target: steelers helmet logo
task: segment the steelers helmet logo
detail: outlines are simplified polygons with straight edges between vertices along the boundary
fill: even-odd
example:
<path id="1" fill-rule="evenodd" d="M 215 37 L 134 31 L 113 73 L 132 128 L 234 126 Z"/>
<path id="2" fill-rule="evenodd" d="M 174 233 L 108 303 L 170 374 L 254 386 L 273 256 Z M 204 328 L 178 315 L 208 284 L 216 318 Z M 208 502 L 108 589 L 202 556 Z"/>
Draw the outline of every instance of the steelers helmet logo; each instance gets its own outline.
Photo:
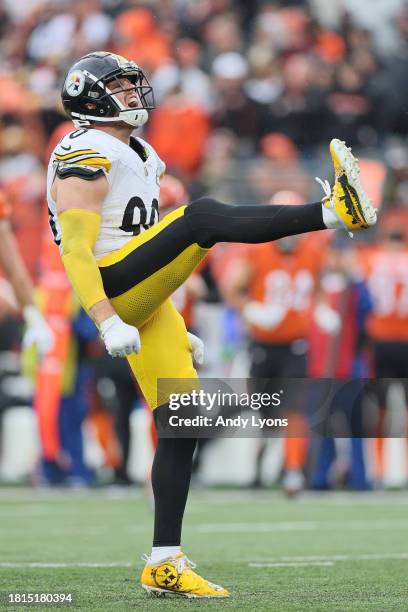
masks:
<path id="1" fill-rule="evenodd" d="M 84 89 L 85 85 L 85 76 L 81 70 L 75 70 L 77 71 L 70 72 L 67 77 L 65 87 L 67 92 L 71 97 L 75 97 L 81 94 Z"/>
<path id="2" fill-rule="evenodd" d="M 166 588 L 174 587 L 177 582 L 178 578 L 178 574 L 176 570 L 172 565 L 164 563 L 158 567 L 154 575 L 154 579 L 157 585 L 161 587 Z"/>

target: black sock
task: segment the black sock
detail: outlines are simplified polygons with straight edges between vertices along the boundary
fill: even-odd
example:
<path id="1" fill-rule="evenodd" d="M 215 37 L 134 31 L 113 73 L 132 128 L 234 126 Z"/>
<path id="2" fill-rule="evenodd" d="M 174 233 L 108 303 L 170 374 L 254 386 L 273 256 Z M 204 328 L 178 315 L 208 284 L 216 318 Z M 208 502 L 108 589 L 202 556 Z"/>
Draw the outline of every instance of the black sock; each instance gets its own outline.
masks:
<path id="1" fill-rule="evenodd" d="M 153 546 L 180 546 L 182 523 L 190 482 L 192 467 L 192 459 L 197 439 L 171 439 L 159 438 L 152 468 L 152 484 L 155 506 L 154 531 Z"/>
<path id="2" fill-rule="evenodd" d="M 209 248 L 218 242 L 260 243 L 272 241 L 287 236 L 319 230 L 326 229 L 322 215 L 322 202 L 297 206 L 293 205 L 269 205 L 257 206 L 253 205 L 235 206 L 227 205 L 211 198 L 202 198 L 191 203 L 186 209 L 184 216 L 194 237 L 195 242 L 204 248 Z"/>

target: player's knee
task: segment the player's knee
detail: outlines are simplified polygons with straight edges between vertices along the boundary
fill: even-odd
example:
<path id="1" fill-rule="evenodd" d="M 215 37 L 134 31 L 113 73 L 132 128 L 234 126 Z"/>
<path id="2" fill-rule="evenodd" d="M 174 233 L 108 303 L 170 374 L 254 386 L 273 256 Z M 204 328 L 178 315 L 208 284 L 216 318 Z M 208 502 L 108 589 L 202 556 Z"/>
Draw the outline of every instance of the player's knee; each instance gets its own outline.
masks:
<path id="1" fill-rule="evenodd" d="M 198 214 L 196 213 L 205 214 L 210 214 L 216 212 L 221 208 L 222 208 L 226 205 L 212 197 L 205 196 L 191 202 L 186 211 L 190 214 Z"/>
<path id="2" fill-rule="evenodd" d="M 221 223 L 225 216 L 225 212 L 230 207 L 211 197 L 202 197 L 192 202 L 186 209 L 185 214 L 191 230 L 194 234 L 195 241 L 204 248 L 208 248 L 214 245 L 219 239 L 219 231 L 221 227 Z"/>

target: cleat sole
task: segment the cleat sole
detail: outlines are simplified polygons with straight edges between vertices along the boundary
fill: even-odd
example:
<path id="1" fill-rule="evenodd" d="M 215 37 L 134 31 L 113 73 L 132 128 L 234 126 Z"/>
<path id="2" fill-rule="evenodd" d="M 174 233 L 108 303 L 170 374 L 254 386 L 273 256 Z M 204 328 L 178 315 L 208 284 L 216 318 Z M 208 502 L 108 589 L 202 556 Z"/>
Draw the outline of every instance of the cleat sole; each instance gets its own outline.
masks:
<path id="1" fill-rule="evenodd" d="M 333 139 L 330 144 L 330 149 L 332 149 L 345 170 L 350 186 L 354 188 L 358 196 L 359 204 L 357 204 L 359 214 L 367 225 L 368 226 L 374 226 L 377 220 L 377 211 L 372 205 L 371 201 L 365 193 L 360 180 L 360 171 L 357 160 L 352 153 L 350 148 L 347 147 L 344 142 L 337 139 Z"/>
<path id="2" fill-rule="evenodd" d="M 206 599 L 225 599 L 230 597 L 230 595 L 197 595 L 193 593 L 172 591 L 158 587 L 152 587 L 142 584 L 142 587 L 146 592 L 149 596 L 156 597 L 164 597 L 168 596 L 172 597 L 176 597 L 180 596 L 189 598 Z"/>

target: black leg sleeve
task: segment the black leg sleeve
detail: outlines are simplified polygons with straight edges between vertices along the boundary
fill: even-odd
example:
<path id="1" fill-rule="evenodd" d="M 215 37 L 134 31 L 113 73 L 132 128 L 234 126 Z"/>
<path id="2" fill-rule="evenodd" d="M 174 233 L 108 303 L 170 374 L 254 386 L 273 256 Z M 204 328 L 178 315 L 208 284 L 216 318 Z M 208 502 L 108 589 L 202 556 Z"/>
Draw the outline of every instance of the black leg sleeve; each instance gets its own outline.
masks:
<path id="1" fill-rule="evenodd" d="M 204 248 L 209 248 L 218 242 L 259 243 L 271 241 L 287 236 L 325 229 L 322 216 L 322 202 L 297 206 L 293 205 L 264 205 L 260 206 L 250 205 L 237 206 L 227 205 L 211 198 L 202 198 L 191 203 L 186 209 L 184 216 L 192 233 L 195 242 Z"/>
<path id="2" fill-rule="evenodd" d="M 159 438 L 152 468 L 152 486 L 154 495 L 155 509 L 153 546 L 176 546 L 180 544 L 182 523 L 190 482 L 192 467 L 192 459 L 196 443 L 196 439 L 171 439 Z"/>

